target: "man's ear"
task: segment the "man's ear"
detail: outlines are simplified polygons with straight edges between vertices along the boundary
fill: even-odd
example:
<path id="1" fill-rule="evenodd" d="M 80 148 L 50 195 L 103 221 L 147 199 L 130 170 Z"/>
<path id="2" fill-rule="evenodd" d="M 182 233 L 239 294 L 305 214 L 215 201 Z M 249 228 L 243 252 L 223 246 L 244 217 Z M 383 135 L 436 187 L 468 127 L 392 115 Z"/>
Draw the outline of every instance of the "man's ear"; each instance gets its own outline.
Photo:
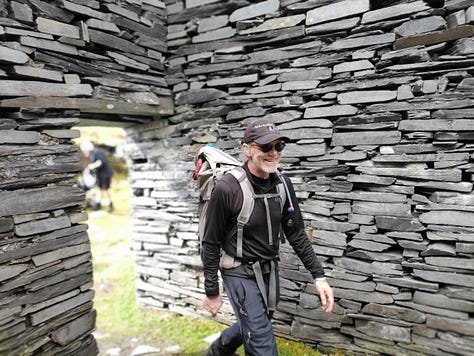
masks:
<path id="1" fill-rule="evenodd" d="M 246 143 L 243 143 L 242 145 L 243 151 L 246 157 L 250 157 L 251 156 L 250 149 L 250 145 Z"/>

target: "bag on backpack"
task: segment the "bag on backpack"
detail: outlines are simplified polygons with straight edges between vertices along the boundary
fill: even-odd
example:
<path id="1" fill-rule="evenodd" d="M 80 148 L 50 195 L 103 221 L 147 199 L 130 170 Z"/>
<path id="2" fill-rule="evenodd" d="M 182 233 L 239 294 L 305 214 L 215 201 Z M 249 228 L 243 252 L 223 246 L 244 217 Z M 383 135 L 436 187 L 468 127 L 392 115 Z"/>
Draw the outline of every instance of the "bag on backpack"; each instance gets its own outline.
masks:
<path id="1" fill-rule="evenodd" d="M 204 231 L 204 227 L 206 222 L 207 204 L 209 201 L 216 182 L 226 173 L 235 168 L 241 166 L 241 162 L 215 145 L 211 144 L 206 144 L 198 150 L 195 156 L 194 161 L 196 167 L 193 175 L 193 179 L 196 180 L 199 192 L 199 202 L 198 213 L 199 219 L 198 234 L 199 242 L 201 243 Z"/>
<path id="2" fill-rule="evenodd" d="M 218 147 L 212 144 L 206 144 L 197 151 L 194 161 L 196 168 L 193 174 L 193 179 L 197 181 L 200 195 L 200 199 L 204 202 L 208 201 L 215 185 L 215 184 L 219 178 L 233 168 L 241 166 L 243 164 L 238 160 Z"/>

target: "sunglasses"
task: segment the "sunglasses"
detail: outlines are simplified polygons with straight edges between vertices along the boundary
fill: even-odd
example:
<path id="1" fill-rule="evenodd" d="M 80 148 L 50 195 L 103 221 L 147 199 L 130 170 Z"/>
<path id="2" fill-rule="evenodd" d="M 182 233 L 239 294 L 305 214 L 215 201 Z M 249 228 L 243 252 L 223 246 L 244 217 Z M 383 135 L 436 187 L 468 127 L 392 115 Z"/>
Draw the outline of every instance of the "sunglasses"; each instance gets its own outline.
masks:
<path id="1" fill-rule="evenodd" d="M 286 143 L 282 142 L 278 142 L 274 144 L 270 143 L 264 145 L 254 144 L 253 145 L 263 152 L 266 153 L 270 152 L 274 147 L 277 152 L 281 152 L 284 148 Z"/>

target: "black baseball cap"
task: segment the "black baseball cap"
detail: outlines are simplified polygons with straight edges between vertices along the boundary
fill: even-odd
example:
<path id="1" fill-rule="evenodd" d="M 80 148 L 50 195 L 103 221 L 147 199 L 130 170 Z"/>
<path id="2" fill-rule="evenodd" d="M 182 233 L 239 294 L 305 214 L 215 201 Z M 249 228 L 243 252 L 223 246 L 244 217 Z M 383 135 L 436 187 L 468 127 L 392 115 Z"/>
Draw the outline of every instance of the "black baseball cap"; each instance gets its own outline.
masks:
<path id="1" fill-rule="evenodd" d="M 247 143 L 254 142 L 261 145 L 264 145 L 278 139 L 280 139 L 284 141 L 288 141 L 290 139 L 287 137 L 282 135 L 277 129 L 275 125 L 272 121 L 265 119 L 260 119 L 250 123 L 247 127 L 245 131 L 243 139 L 243 143 Z"/>

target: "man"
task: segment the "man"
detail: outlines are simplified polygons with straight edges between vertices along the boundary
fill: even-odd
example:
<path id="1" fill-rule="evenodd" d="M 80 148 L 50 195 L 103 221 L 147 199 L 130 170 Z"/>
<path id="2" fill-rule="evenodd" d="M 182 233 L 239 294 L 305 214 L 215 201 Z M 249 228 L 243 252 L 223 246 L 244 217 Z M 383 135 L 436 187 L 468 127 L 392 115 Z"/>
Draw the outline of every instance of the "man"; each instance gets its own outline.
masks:
<path id="1" fill-rule="evenodd" d="M 323 310 L 330 313 L 334 304 L 333 290 L 324 278 L 324 272 L 305 233 L 304 224 L 291 181 L 277 171 L 286 138 L 280 134 L 273 122 L 263 119 L 249 124 L 245 130 L 242 147 L 246 160 L 243 166 L 246 176 L 250 180 L 255 194 L 261 197 L 269 196 L 274 198 L 255 199 L 253 212 L 248 222 L 244 227 L 241 243 L 242 258 L 237 258 L 239 246 L 235 225 L 243 202 L 243 194 L 238 181 L 232 174 L 227 174 L 216 184 L 208 205 L 207 219 L 203 237 L 201 257 L 203 262 L 205 282 L 205 295 L 202 306 L 214 317 L 222 305 L 218 279 L 218 271 L 220 267 L 225 289 L 237 318 L 237 322 L 222 332 L 207 351 L 207 355 L 212 356 L 234 355 L 235 350 L 243 343 L 246 355 L 256 355 L 269 356 L 278 354 L 275 338 L 271 323 L 271 315 L 273 311 L 272 299 L 278 301 L 279 297 L 279 285 L 277 265 L 281 225 L 286 238 L 315 280 L 315 286 L 321 300 Z M 277 186 L 282 186 L 280 178 L 284 180 L 288 194 L 283 209 L 280 207 L 281 199 L 276 198 Z"/>
<path id="2" fill-rule="evenodd" d="M 90 159 L 90 162 L 87 167 L 91 171 L 95 170 L 97 182 L 97 184 L 100 190 L 101 198 L 101 206 L 108 206 L 108 211 L 111 212 L 114 210 L 110 191 L 111 179 L 113 175 L 113 171 L 104 151 L 95 147 L 92 143 L 88 141 L 81 142 L 80 148 L 86 158 Z"/>

